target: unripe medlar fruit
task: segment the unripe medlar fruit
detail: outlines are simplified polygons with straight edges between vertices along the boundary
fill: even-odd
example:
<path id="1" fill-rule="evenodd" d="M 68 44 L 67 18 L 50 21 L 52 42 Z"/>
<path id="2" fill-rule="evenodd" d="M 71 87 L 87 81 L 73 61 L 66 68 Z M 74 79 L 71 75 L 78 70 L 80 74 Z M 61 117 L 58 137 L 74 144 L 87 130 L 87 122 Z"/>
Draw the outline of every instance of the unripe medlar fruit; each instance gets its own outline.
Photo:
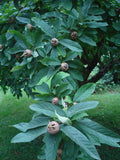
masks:
<path id="1" fill-rule="evenodd" d="M 54 134 L 58 133 L 60 128 L 59 129 L 59 125 L 56 121 L 52 121 L 50 122 L 49 122 L 47 126 L 47 130 L 50 134 Z"/>
<path id="2" fill-rule="evenodd" d="M 24 56 L 28 58 L 29 57 L 31 57 L 31 53 L 32 51 L 28 49 L 27 48 L 24 52 Z"/>
<path id="3" fill-rule="evenodd" d="M 76 40 L 78 35 L 79 34 L 75 31 L 74 30 L 71 34 L 71 38 L 72 40 Z"/>
<path id="4" fill-rule="evenodd" d="M 56 105 L 60 102 L 59 101 L 58 97 L 54 97 L 52 100 L 52 104 Z"/>
<path id="5" fill-rule="evenodd" d="M 0 45 L 0 49 L 4 48 L 3 47 L 1 43 Z"/>
<path id="6" fill-rule="evenodd" d="M 62 63 L 61 66 L 61 70 L 63 71 L 67 71 L 69 67 L 67 63 Z"/>
<path id="7" fill-rule="evenodd" d="M 78 102 L 73 102 L 74 105 L 78 104 L 76 103 Z"/>
<path id="8" fill-rule="evenodd" d="M 25 25 L 27 26 L 28 30 L 32 31 L 32 25 L 30 24 Z"/>
<path id="9" fill-rule="evenodd" d="M 58 46 L 59 42 L 58 39 L 54 38 L 52 38 L 51 43 L 52 46 Z"/>

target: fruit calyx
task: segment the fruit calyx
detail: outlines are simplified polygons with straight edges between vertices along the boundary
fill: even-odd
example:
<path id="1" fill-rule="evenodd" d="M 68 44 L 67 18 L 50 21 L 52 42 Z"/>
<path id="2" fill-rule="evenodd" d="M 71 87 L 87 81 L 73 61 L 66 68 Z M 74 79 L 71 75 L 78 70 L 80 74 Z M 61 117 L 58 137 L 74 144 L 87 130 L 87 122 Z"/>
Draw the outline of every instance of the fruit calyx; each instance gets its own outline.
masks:
<path id="1" fill-rule="evenodd" d="M 56 47 L 56 45 L 57 47 L 59 43 L 58 39 L 54 38 L 52 38 L 51 43 L 51 45 Z"/>
<path id="2" fill-rule="evenodd" d="M 52 104 L 57 105 L 59 102 L 59 98 L 58 97 L 54 97 L 52 100 Z"/>
<path id="3" fill-rule="evenodd" d="M 59 129 L 59 125 L 56 121 L 52 121 L 48 123 L 47 128 L 48 133 L 53 134 L 54 134 L 58 133 L 60 128 Z"/>
<path id="4" fill-rule="evenodd" d="M 61 63 L 61 70 L 63 71 L 67 71 L 69 67 L 67 63 Z"/>

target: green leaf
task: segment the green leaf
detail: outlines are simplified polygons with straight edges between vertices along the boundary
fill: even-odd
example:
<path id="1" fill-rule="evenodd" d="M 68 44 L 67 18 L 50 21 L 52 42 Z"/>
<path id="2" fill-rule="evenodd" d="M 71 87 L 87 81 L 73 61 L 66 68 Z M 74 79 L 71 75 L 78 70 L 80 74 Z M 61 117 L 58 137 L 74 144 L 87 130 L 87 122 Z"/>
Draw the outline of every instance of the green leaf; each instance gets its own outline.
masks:
<path id="1" fill-rule="evenodd" d="M 52 101 L 53 97 L 54 98 L 51 94 L 47 94 L 43 93 L 45 94 L 39 94 L 35 95 L 34 100 L 45 101 Z"/>
<path id="2" fill-rule="evenodd" d="M 104 22 L 98 22 L 95 21 L 91 22 L 85 22 L 85 25 L 86 23 L 88 27 L 91 28 L 97 28 L 104 27 L 108 26 L 108 23 Z"/>
<path id="3" fill-rule="evenodd" d="M 115 133 L 109 129 L 106 128 L 100 124 L 89 119 L 86 118 L 80 121 L 79 122 L 84 125 L 98 132 L 107 136 L 112 136 L 110 137 L 116 138 L 116 139 L 118 143 L 120 139 L 120 135 L 119 135 Z"/>
<path id="4" fill-rule="evenodd" d="M 40 92 L 49 93 L 50 93 L 50 91 L 49 86 L 45 83 L 44 82 L 40 85 L 37 85 L 36 87 Z"/>
<path id="5" fill-rule="evenodd" d="M 64 78 L 64 82 L 69 84 L 69 89 L 73 90 L 73 91 L 77 89 L 78 89 L 78 85 L 76 81 L 74 80 L 73 79 L 70 75 L 69 78 L 68 76 L 65 80 Z"/>
<path id="6" fill-rule="evenodd" d="M 114 42 L 115 44 L 120 45 L 120 34 L 118 34 L 114 35 L 113 37 L 111 37 L 110 41 Z"/>
<path id="7" fill-rule="evenodd" d="M 78 52 L 80 53 L 78 53 L 80 57 L 81 55 L 82 49 L 79 43 L 73 41 L 68 39 L 63 39 L 59 41 L 59 43 L 73 51 Z"/>
<path id="8" fill-rule="evenodd" d="M 41 114 L 43 114 L 47 116 L 51 117 L 55 116 L 53 117 L 57 117 L 55 113 L 55 109 L 56 111 L 56 112 L 60 114 L 61 116 L 65 116 L 65 112 L 60 108 L 57 106 L 47 102 L 40 102 L 42 103 L 38 103 L 30 105 L 30 109 L 37 112 Z"/>
<path id="9" fill-rule="evenodd" d="M 113 23 L 113 27 L 115 30 L 120 31 L 120 21 L 117 21 L 119 22 Z"/>
<path id="10" fill-rule="evenodd" d="M 19 66 L 21 65 L 17 66 L 16 66 L 11 69 L 11 73 L 12 72 L 18 71 L 24 67 L 25 66 Z"/>
<path id="11" fill-rule="evenodd" d="M 54 77 L 54 79 L 53 77 L 51 84 L 52 82 L 52 86 L 55 86 L 61 82 L 61 80 L 69 76 L 69 74 L 62 71 L 60 72 L 58 72 Z"/>
<path id="12" fill-rule="evenodd" d="M 79 88 L 75 94 L 73 100 L 75 102 L 79 102 L 87 98 L 94 92 L 95 88 L 96 85 L 93 83 L 90 83 L 86 84 Z"/>
<path id="13" fill-rule="evenodd" d="M 46 145 L 45 153 L 46 155 L 46 160 L 56 160 L 57 152 L 57 150 L 59 146 L 59 144 L 61 140 L 61 135 L 62 134 L 58 133 L 54 135 L 50 135 L 49 133 L 47 133 L 44 138 L 43 140 Z"/>
<path id="14" fill-rule="evenodd" d="M 20 38 L 26 46 L 30 46 L 30 45 L 27 41 L 24 35 L 22 35 L 19 31 L 13 30 L 11 30 L 7 31 L 11 34 L 13 34 Z"/>
<path id="15" fill-rule="evenodd" d="M 21 17 L 16 17 L 16 19 L 20 22 L 24 24 L 30 24 L 30 19 L 29 18 Z"/>
<path id="16" fill-rule="evenodd" d="M 120 136 L 119 135 L 116 135 L 118 136 L 116 137 L 111 136 L 115 134 L 111 131 L 108 131 L 110 132 L 107 131 L 109 130 L 104 127 L 100 125 L 95 122 L 95 123 L 88 119 L 87 119 L 80 121 L 80 124 L 77 123 L 78 126 L 80 130 L 82 130 L 90 139 L 95 140 L 95 137 L 98 142 L 106 144 L 112 146 L 116 147 L 120 147 L 119 143 L 118 145 L 117 142 L 120 142 Z M 104 134 L 107 132 L 108 132 L 107 134 L 107 135 Z M 92 127 L 94 124 L 94 128 Z M 96 128 L 100 127 L 99 128 L 99 129 Z M 118 137 L 119 136 L 119 138 L 116 138 Z M 87 126 L 86 124 L 87 122 Z M 102 130 L 102 134 L 101 132 Z"/>
<path id="17" fill-rule="evenodd" d="M 88 101 L 84 102 L 78 103 L 74 105 L 69 109 L 68 109 L 67 113 L 68 117 L 72 117 L 72 116 L 81 112 L 87 110 L 95 108 L 98 104 L 98 102 L 96 101 Z"/>
<path id="18" fill-rule="evenodd" d="M 52 65 L 56 66 L 61 64 L 59 60 L 56 58 L 51 57 L 47 57 L 41 60 L 42 65 L 43 64 L 49 66 L 47 65 L 51 65 L 54 66 Z"/>
<path id="19" fill-rule="evenodd" d="M 86 43 L 92 46 L 96 46 L 96 43 L 89 37 L 85 35 L 83 35 L 78 39 L 84 43 Z"/>
<path id="20" fill-rule="evenodd" d="M 66 10 L 70 10 L 72 7 L 72 0 L 61 0 L 61 4 Z"/>
<path id="21" fill-rule="evenodd" d="M 60 116 L 55 110 L 55 113 L 56 115 L 59 120 L 60 121 L 64 124 L 66 124 L 71 125 L 72 123 L 70 119 L 66 117 Z"/>
<path id="22" fill-rule="evenodd" d="M 77 143 L 74 143 L 72 140 L 68 139 L 70 140 L 64 141 L 64 146 L 63 151 L 62 160 L 76 160 L 77 154 L 78 156 L 79 146 L 75 144 Z"/>
<path id="23" fill-rule="evenodd" d="M 82 150 L 86 153 L 91 157 L 97 160 L 100 160 L 100 158 L 95 147 L 90 142 L 84 134 L 75 128 L 71 126 L 61 126 L 60 130 L 74 142 L 78 145 L 80 146 L 81 150 Z"/>
<path id="24" fill-rule="evenodd" d="M 55 47 L 53 47 L 51 51 L 50 57 L 54 58 L 58 58 L 58 49 Z"/>
<path id="25" fill-rule="evenodd" d="M 25 123 L 23 122 L 12 126 L 18 129 L 23 132 L 26 132 L 27 130 L 39 127 L 47 125 L 49 122 L 50 118 L 46 117 L 39 117 L 32 119 L 29 123 Z"/>
<path id="26" fill-rule="evenodd" d="M 81 112 L 76 114 L 72 117 L 72 121 L 75 120 L 82 119 L 87 116 L 88 116 L 88 114 L 84 112 Z"/>
<path id="27" fill-rule="evenodd" d="M 56 93 L 58 96 L 58 97 L 62 96 L 63 98 L 62 94 L 63 92 L 69 89 L 69 84 L 65 83 L 61 83 L 63 84 L 60 84 L 60 86 L 56 88 Z"/>
<path id="28" fill-rule="evenodd" d="M 46 125 L 45 127 L 37 128 L 33 130 L 30 130 L 24 133 L 20 133 L 16 135 L 16 136 L 12 138 L 11 143 L 15 143 L 26 142 L 31 142 L 31 141 L 45 133 L 46 133 L 47 129 Z"/>
<path id="29" fill-rule="evenodd" d="M 85 0 L 84 3 L 84 4 L 81 10 L 81 15 L 82 17 L 86 17 L 90 8 L 93 1 L 94 0 Z"/>
<path id="30" fill-rule="evenodd" d="M 35 74 L 31 80 L 30 80 L 28 85 L 30 86 L 28 87 L 33 87 L 34 86 L 45 76 L 46 76 L 48 69 L 49 68 L 42 68 L 39 72 Z"/>
<path id="31" fill-rule="evenodd" d="M 49 23 L 44 22 L 46 21 L 41 20 L 38 18 L 34 17 L 33 19 L 32 17 L 32 20 L 36 25 L 37 26 L 40 28 L 41 28 L 42 31 L 47 35 L 53 38 L 54 37 L 54 33 L 50 25 L 47 24 Z"/>
<path id="32" fill-rule="evenodd" d="M 68 71 L 70 72 L 68 73 L 70 73 L 72 78 L 80 81 L 83 81 L 82 72 L 80 70 L 72 69 Z"/>

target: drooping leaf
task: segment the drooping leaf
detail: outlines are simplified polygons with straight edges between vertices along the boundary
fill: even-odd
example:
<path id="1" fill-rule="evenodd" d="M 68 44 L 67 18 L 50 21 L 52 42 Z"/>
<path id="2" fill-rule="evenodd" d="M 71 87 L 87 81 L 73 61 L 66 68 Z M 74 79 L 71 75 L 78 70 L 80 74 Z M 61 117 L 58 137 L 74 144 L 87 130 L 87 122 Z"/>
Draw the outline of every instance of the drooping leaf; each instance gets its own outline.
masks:
<path id="1" fill-rule="evenodd" d="M 61 140 L 61 135 L 62 134 L 58 133 L 54 135 L 50 135 L 52 134 L 47 133 L 44 138 L 43 141 L 45 142 L 46 146 L 45 152 L 46 158 L 46 160 L 55 160 L 56 159 L 57 151 L 57 150 L 59 146 L 59 144 Z"/>
<path id="2" fill-rule="evenodd" d="M 95 88 L 96 85 L 93 83 L 90 83 L 86 84 L 80 87 L 75 94 L 73 100 L 75 102 L 79 102 L 87 98 L 94 92 Z"/>
<path id="3" fill-rule="evenodd" d="M 64 141 L 64 146 L 63 151 L 62 160 L 75 160 L 77 156 L 79 150 L 79 146 L 71 140 L 70 139 L 66 141 Z"/>
<path id="4" fill-rule="evenodd" d="M 87 153 L 89 156 L 97 160 L 101 160 L 98 154 L 96 149 L 87 138 L 84 134 L 75 128 L 71 126 L 61 126 L 60 130 L 74 142 L 78 145 L 80 146 L 81 150 L 83 150 L 83 152 Z"/>

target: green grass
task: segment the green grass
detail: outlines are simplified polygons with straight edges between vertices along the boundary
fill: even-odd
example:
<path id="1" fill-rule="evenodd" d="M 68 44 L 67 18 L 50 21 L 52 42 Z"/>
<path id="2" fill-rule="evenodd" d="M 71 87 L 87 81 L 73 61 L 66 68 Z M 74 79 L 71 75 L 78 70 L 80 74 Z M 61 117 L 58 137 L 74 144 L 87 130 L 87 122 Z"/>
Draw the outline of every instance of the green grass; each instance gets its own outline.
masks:
<path id="1" fill-rule="evenodd" d="M 10 142 L 13 136 L 14 136 L 20 131 L 10 126 L 12 125 L 21 122 L 27 122 L 31 119 L 33 112 L 29 109 L 29 105 L 34 102 L 33 101 L 33 100 L 29 98 L 24 94 L 24 97 L 19 100 L 12 96 L 9 92 L 5 95 L 4 96 L 2 92 L 0 92 L 0 160 L 37 160 L 36 155 L 40 153 L 39 152 L 41 144 L 40 140 L 38 141 L 36 140 L 32 143 L 31 143 L 11 144 Z"/>
<path id="2" fill-rule="evenodd" d="M 20 131 L 10 126 L 12 125 L 21 122 L 28 122 L 31 118 L 33 114 L 33 112 L 29 109 L 29 105 L 35 102 L 30 98 L 28 98 L 24 93 L 24 96 L 19 100 L 12 96 L 9 91 L 5 96 L 1 91 L 0 94 L 0 160 L 37 160 L 37 155 L 39 154 L 41 146 L 41 142 L 39 138 L 36 140 L 30 143 L 12 144 L 10 143 L 11 139 Z M 88 111 L 88 113 L 92 119 L 98 122 L 120 134 L 120 92 L 113 92 L 111 93 L 95 94 L 91 96 L 87 99 L 90 100 L 96 100 L 100 102 L 97 108 L 93 110 Z M 114 148 L 107 146 L 103 145 L 101 148 L 98 148 L 100 154 L 102 158 L 102 160 L 119 160 L 120 158 L 120 149 L 118 148 Z"/>

